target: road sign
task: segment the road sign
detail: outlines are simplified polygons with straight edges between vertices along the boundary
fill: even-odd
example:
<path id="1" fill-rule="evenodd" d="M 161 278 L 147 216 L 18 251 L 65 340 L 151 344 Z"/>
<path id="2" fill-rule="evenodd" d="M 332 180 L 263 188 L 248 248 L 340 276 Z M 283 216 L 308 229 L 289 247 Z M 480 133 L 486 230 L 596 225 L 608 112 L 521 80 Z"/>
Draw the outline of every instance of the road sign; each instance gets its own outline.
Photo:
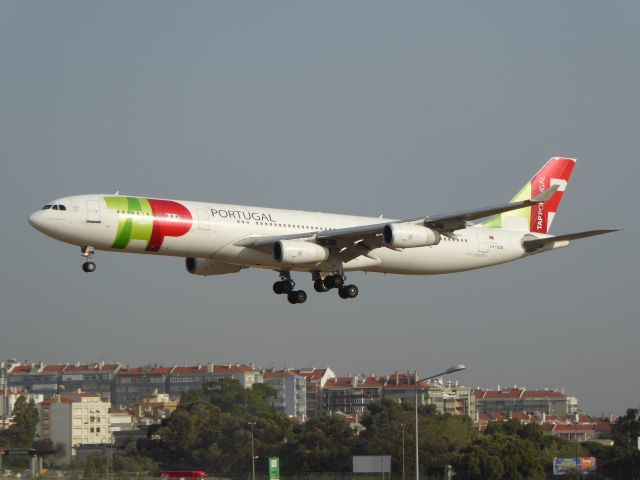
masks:
<path id="1" fill-rule="evenodd" d="M 280 477 L 279 472 L 279 457 L 269 457 L 269 479 L 272 480 L 279 480 Z"/>

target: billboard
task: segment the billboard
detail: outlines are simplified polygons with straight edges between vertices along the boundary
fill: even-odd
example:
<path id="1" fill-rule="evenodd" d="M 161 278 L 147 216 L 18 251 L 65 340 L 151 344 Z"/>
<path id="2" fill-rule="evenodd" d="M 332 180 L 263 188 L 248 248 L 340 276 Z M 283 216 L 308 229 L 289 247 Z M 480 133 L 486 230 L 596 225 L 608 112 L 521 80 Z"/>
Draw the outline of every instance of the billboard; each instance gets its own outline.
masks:
<path id="1" fill-rule="evenodd" d="M 385 455 L 383 456 L 353 456 L 353 473 L 391 473 L 391 455 Z"/>
<path id="2" fill-rule="evenodd" d="M 558 457 L 554 457 L 553 466 L 553 475 L 563 475 L 568 473 L 577 469 L 580 473 L 592 473 L 596 471 L 596 457 L 572 457 L 566 458 Z"/>

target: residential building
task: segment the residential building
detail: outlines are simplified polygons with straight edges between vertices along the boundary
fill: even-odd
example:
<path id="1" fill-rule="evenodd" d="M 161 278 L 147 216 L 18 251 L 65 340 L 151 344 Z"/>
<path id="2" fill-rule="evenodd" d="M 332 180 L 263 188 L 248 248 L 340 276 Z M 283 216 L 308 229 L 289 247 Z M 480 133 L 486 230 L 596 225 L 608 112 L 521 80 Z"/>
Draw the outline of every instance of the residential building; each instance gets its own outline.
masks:
<path id="1" fill-rule="evenodd" d="M 169 393 L 169 375 L 174 367 L 143 367 L 141 368 L 124 368 L 119 370 L 115 375 L 115 385 L 112 403 L 117 406 L 126 406 L 140 401 L 143 396 L 159 393 L 160 394 Z"/>
<path id="2" fill-rule="evenodd" d="M 231 378 L 236 380 L 245 388 L 250 388 L 255 383 L 263 383 L 262 373 L 252 365 L 241 364 L 235 363 L 237 364 L 217 365 L 213 365 L 211 374 L 210 375 L 211 380 L 215 381 L 224 378 Z"/>
<path id="3" fill-rule="evenodd" d="M 295 370 L 291 370 L 305 377 L 306 385 L 306 405 L 307 417 L 316 417 L 322 415 L 322 390 L 328 380 L 336 377 L 336 375 L 329 367 L 321 369 L 314 368 Z"/>
<path id="4" fill-rule="evenodd" d="M 306 405 L 306 381 L 304 376 L 296 373 L 291 370 L 282 370 L 278 371 L 265 371 L 263 374 L 264 383 L 272 388 L 276 391 L 276 398 L 272 400 L 272 405 L 277 409 L 282 411 L 290 417 L 295 417 L 303 421 L 307 418 Z"/>
<path id="5" fill-rule="evenodd" d="M 530 390 L 515 387 L 510 389 L 485 390 L 478 389 L 474 391 L 478 413 L 483 414 L 498 412 L 507 415 L 511 412 L 524 412 L 529 413 L 538 412 L 550 415 L 573 415 L 578 411 L 577 399 L 560 391 L 546 389 L 542 390 Z"/>
<path id="6" fill-rule="evenodd" d="M 118 363 L 106 364 L 102 362 L 90 365 L 84 364 L 66 365 L 61 372 L 60 383 L 64 390 L 68 392 L 76 391 L 79 389 L 85 392 L 94 393 L 104 400 L 110 402 L 114 394 L 115 377 L 118 371 L 124 367 Z"/>
<path id="7" fill-rule="evenodd" d="M 382 394 L 385 381 L 372 376 L 362 378 L 358 375 L 346 377 L 338 377 L 330 379 L 326 382 L 322 392 L 322 409 L 323 415 L 332 415 L 339 412 L 348 415 L 361 415 L 365 413 L 369 404 L 382 398 Z"/>
<path id="8" fill-rule="evenodd" d="M 109 403 L 102 400 L 97 394 L 77 392 L 75 393 L 64 393 L 39 403 L 40 414 L 39 431 L 40 438 L 51 440 L 54 445 L 62 444 L 64 448 L 64 463 L 70 462 L 75 456 L 77 446 L 83 444 L 107 444 L 112 442 L 110 427 Z"/>
<path id="9" fill-rule="evenodd" d="M 253 384 L 262 382 L 262 375 L 252 366 L 241 364 L 234 364 L 222 365 L 206 364 L 208 365 L 186 366 L 177 366 L 172 369 L 168 376 L 169 388 L 169 392 L 174 399 L 179 399 L 183 392 L 194 389 L 199 389 L 205 382 L 215 382 L 225 378 L 229 378 L 237 380 L 243 388 L 250 388 Z"/>
<path id="10" fill-rule="evenodd" d="M 156 423 L 160 423 L 161 420 L 169 417 L 178 407 L 179 400 L 172 400 L 169 394 L 162 394 L 156 393 L 149 395 L 145 395 L 141 397 L 139 402 L 131 404 L 131 410 L 134 415 L 134 422 L 140 425 L 150 425 Z"/>
<path id="11" fill-rule="evenodd" d="M 47 399 L 52 397 L 60 392 L 60 375 L 66 365 L 48 365 L 43 363 L 35 364 L 15 364 L 9 371 L 9 387 L 21 391 L 42 395 Z"/>

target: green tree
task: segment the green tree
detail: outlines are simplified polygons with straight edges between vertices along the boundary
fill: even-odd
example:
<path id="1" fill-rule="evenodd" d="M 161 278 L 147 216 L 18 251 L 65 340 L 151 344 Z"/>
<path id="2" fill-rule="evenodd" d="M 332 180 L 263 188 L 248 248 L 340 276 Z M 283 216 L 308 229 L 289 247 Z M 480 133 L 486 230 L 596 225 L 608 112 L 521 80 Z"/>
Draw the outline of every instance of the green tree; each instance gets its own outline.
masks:
<path id="1" fill-rule="evenodd" d="M 27 401 L 24 396 L 20 396 L 16 401 L 12 413 L 13 423 L 8 430 L 1 432 L 0 437 L 0 446 L 7 448 L 30 448 L 35 440 L 37 423 L 38 423 L 38 412 L 33 400 Z"/>
<path id="2" fill-rule="evenodd" d="M 463 449 L 461 453 L 453 463 L 456 474 L 460 478 L 471 480 L 493 478 L 498 478 L 506 480 L 543 480 L 545 477 L 543 465 L 543 455 L 531 441 L 520 438 L 515 435 L 507 435 L 500 433 L 493 435 L 486 435 L 476 440 L 469 446 Z"/>
<path id="3" fill-rule="evenodd" d="M 90 453 L 87 457 L 84 463 L 84 476 L 101 476 L 107 473 L 107 461 L 106 456 L 100 453 Z"/>
<path id="4" fill-rule="evenodd" d="M 352 456 L 356 447 L 357 437 L 355 433 L 344 420 L 335 417 L 310 418 L 306 423 L 294 426 L 292 435 L 281 451 L 281 459 L 284 473 L 289 474 L 301 472 L 349 472 L 352 468 Z"/>

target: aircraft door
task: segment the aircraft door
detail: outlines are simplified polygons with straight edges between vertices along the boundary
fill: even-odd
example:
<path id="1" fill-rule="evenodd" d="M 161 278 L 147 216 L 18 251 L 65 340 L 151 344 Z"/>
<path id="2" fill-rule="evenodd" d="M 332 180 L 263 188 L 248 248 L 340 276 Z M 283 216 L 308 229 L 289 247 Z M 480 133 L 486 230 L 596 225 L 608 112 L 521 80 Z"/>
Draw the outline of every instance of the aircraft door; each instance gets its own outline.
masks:
<path id="1" fill-rule="evenodd" d="M 210 229 L 210 224 L 209 211 L 206 209 L 199 209 L 198 212 L 198 229 L 201 231 L 209 231 Z"/>
<path id="2" fill-rule="evenodd" d="M 86 223 L 101 223 L 100 208 L 100 202 L 97 200 L 87 200 L 87 206 L 86 204 L 87 212 L 87 216 Z"/>

